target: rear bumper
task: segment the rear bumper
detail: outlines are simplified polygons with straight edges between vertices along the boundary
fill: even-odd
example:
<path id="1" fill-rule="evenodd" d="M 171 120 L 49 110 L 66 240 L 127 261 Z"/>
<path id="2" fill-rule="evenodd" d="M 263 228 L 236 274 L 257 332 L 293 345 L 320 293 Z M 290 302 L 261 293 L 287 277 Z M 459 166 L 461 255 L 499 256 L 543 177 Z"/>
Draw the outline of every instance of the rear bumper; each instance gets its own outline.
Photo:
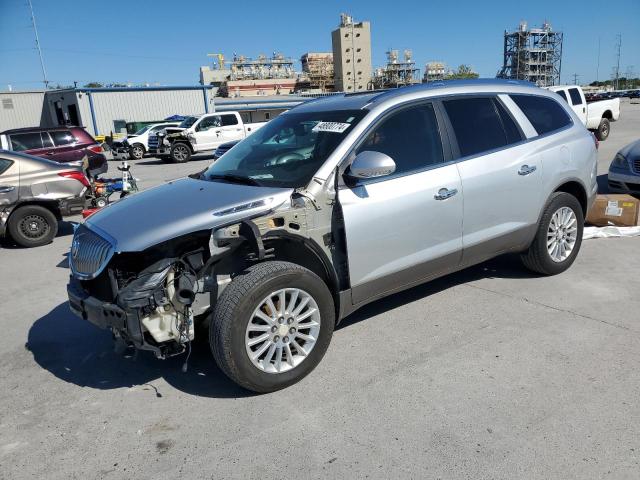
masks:
<path id="1" fill-rule="evenodd" d="M 63 217 L 68 216 L 79 214 L 85 209 L 86 204 L 86 200 L 84 196 L 79 197 L 75 197 L 64 199 L 59 201 L 59 208 L 60 212 Z"/>

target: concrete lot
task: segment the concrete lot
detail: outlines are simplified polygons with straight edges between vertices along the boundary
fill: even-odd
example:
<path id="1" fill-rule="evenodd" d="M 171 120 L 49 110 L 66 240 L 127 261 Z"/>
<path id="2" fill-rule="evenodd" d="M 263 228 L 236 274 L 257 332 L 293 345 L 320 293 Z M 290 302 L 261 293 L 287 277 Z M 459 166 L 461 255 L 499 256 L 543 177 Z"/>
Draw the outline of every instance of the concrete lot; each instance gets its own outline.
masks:
<path id="1" fill-rule="evenodd" d="M 347 319 L 334 335 L 333 341 L 321 365 L 299 385 L 270 395 L 250 395 L 227 380 L 216 367 L 204 341 L 197 344 L 187 373 L 181 373 L 182 358 L 161 362 L 146 353 L 129 359 L 113 353 L 110 335 L 79 320 L 67 310 L 65 285 L 68 275 L 66 257 L 72 229 L 67 225 L 53 244 L 33 250 L 0 248 L 0 304 L 3 308 L 0 353 L 0 478 L 68 479 L 115 478 L 515 478 L 539 479 L 636 478 L 640 477 L 640 238 L 588 240 L 572 269 L 549 279 L 529 275 L 513 257 L 504 257 L 370 305 Z M 623 104 L 622 120 L 612 125 L 612 134 L 599 151 L 599 172 L 604 174 L 617 149 L 640 136 L 640 105 Z M 144 188 L 206 167 L 206 159 L 179 166 L 143 159 L 132 168 Z"/>

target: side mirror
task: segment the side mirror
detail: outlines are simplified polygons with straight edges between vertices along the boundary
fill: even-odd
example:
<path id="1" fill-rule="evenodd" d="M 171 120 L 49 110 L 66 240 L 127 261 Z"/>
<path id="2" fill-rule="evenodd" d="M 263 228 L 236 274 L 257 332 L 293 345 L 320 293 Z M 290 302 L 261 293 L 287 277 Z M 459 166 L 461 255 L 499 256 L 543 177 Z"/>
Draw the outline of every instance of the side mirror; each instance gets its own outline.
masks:
<path id="1" fill-rule="evenodd" d="M 390 175 L 396 171 L 396 165 L 393 159 L 384 153 L 373 151 L 361 151 L 355 158 L 344 174 L 352 178 L 365 179 L 375 178 Z"/>

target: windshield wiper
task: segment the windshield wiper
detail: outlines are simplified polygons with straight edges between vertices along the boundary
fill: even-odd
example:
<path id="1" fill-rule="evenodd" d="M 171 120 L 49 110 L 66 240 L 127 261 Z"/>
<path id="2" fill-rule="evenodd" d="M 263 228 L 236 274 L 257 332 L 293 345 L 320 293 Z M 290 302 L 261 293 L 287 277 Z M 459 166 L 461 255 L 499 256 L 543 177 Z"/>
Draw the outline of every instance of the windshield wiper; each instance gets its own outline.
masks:
<path id="1" fill-rule="evenodd" d="M 231 174 L 211 174 L 206 177 L 210 180 L 222 180 L 227 181 L 231 183 L 236 183 L 254 186 L 262 186 L 259 182 L 249 177 L 239 175 Z"/>

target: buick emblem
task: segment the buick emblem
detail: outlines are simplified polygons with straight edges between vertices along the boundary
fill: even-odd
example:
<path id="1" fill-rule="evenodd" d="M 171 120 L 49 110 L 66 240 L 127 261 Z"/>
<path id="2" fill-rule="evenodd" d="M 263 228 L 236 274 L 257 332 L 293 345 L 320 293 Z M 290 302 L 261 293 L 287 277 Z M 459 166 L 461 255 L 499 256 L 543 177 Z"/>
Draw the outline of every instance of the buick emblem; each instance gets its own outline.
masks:
<path id="1" fill-rule="evenodd" d="M 75 236 L 72 242 L 71 249 L 71 255 L 73 259 L 77 259 L 80 247 L 80 235 L 76 235 L 78 236 Z"/>

